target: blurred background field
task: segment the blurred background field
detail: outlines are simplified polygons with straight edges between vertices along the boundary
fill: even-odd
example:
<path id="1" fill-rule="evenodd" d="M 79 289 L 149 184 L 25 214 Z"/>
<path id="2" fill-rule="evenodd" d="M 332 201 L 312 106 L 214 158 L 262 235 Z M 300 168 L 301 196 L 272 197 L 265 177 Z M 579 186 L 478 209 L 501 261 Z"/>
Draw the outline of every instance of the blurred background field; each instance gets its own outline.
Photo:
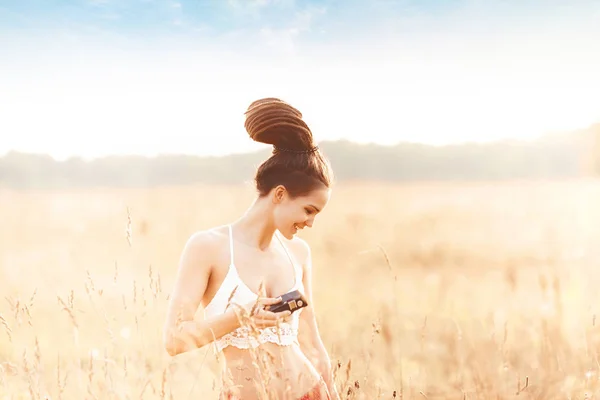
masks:
<path id="1" fill-rule="evenodd" d="M 253 198 L 252 175 L 273 149 L 250 139 L 244 128 L 244 111 L 256 99 L 275 96 L 298 108 L 335 172 L 337 181 L 330 204 L 312 229 L 300 232 L 313 249 L 315 297 L 321 334 L 336 367 L 336 382 L 344 399 L 483 399 L 600 400 L 599 322 L 600 252 L 600 51 L 600 1 L 412 1 L 252 0 L 70 1 L 0 1 L 0 400 L 41 399 L 64 400 L 217 399 L 218 363 L 207 348 L 171 359 L 161 345 L 162 325 L 182 246 L 193 232 L 232 221 L 245 211 Z"/>
<path id="2" fill-rule="evenodd" d="M 596 316 L 599 310 L 600 258 L 600 182 L 590 179 L 555 180 L 551 181 L 508 181 L 489 183 L 340 183 L 335 187 L 330 204 L 314 226 L 300 235 L 312 245 L 315 270 L 315 294 L 321 333 L 336 367 L 336 381 L 345 398 L 368 399 L 591 399 L 600 397 L 598 348 L 600 333 Z M 181 247 L 194 231 L 229 222 L 245 211 L 255 193 L 249 185 L 192 185 L 142 189 L 0 190 L 0 399 L 215 399 L 218 386 L 217 362 L 206 348 L 172 359 L 161 348 L 161 329 Z"/>

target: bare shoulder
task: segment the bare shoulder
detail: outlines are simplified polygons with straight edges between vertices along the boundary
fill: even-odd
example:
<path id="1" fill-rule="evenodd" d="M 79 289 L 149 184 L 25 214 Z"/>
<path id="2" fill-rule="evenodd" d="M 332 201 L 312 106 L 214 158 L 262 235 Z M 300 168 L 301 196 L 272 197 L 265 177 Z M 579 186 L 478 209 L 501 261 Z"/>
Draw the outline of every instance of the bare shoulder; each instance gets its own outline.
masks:
<path id="1" fill-rule="evenodd" d="M 213 261 L 218 254 L 218 252 L 222 250 L 223 242 L 226 238 L 225 227 L 220 226 L 204 230 L 197 231 L 190 235 L 185 244 L 182 255 L 182 260 L 186 264 L 191 264 L 184 261 L 191 261 L 189 260 L 202 261 Z M 210 265 L 210 262 L 203 262 L 196 265 Z"/>
<path id="2" fill-rule="evenodd" d="M 201 248 L 205 249 L 213 247 L 216 245 L 220 244 L 225 237 L 226 231 L 225 233 L 226 228 L 222 226 L 211 228 L 204 230 L 197 231 L 190 235 L 187 241 L 185 246 L 192 249 Z"/>

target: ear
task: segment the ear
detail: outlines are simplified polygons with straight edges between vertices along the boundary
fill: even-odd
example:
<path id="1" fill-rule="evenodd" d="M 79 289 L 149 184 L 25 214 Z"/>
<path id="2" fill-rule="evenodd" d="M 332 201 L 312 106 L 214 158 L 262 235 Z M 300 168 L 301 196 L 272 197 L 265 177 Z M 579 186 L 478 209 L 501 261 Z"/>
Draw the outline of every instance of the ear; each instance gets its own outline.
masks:
<path id="1" fill-rule="evenodd" d="M 272 200 L 274 204 L 278 204 L 282 202 L 285 198 L 287 192 L 286 188 L 282 185 L 279 185 L 273 189 L 273 193 Z"/>

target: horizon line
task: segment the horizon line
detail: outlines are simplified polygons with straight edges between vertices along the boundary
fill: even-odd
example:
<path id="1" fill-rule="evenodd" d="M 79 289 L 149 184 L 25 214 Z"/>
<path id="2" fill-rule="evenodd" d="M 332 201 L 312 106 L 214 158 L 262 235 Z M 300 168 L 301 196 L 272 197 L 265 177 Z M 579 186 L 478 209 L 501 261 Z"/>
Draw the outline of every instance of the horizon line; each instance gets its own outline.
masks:
<path id="1" fill-rule="evenodd" d="M 423 147 L 428 148 L 447 148 L 467 146 L 492 146 L 501 144 L 516 143 L 526 143 L 530 144 L 544 140 L 552 137 L 561 136 L 573 136 L 579 133 L 590 131 L 596 127 L 600 127 L 600 120 L 586 127 L 567 131 L 548 132 L 535 137 L 520 138 L 512 137 L 498 138 L 486 141 L 477 141 L 471 140 L 459 141 L 437 144 L 423 142 L 403 140 L 390 144 L 384 144 L 373 141 L 363 142 L 342 138 L 343 139 L 326 140 L 316 143 L 320 146 L 323 145 L 348 144 L 358 147 L 370 147 L 391 148 L 406 145 Z M 70 155 L 67 157 L 56 157 L 49 153 L 45 152 L 37 152 L 23 151 L 15 149 L 9 149 L 0 155 L 0 159 L 4 158 L 12 154 L 42 157 L 49 157 L 55 162 L 65 162 L 75 160 L 90 162 L 98 160 L 113 158 L 131 158 L 154 159 L 172 157 L 188 157 L 204 159 L 213 158 L 225 158 L 233 156 L 248 155 L 255 155 L 267 151 L 272 146 L 264 143 L 265 149 L 249 150 L 212 155 L 206 154 L 180 153 L 157 153 L 150 155 L 146 154 L 126 153 L 122 154 L 116 153 L 90 157 L 84 157 L 80 155 Z"/>

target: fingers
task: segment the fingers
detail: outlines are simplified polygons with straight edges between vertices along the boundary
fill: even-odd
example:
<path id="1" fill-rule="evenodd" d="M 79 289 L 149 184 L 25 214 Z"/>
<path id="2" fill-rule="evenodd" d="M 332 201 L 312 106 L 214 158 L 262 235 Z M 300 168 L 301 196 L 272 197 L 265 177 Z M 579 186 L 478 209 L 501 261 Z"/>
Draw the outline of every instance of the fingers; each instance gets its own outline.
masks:
<path id="1" fill-rule="evenodd" d="M 261 298 L 257 301 L 261 304 L 264 305 L 271 305 L 279 303 L 282 300 L 281 297 L 273 298 L 268 298 L 264 297 L 266 298 Z"/>
<path id="2" fill-rule="evenodd" d="M 260 310 L 257 314 L 257 317 L 262 319 L 275 321 L 279 319 L 280 320 L 291 315 L 291 311 L 283 311 L 276 313 L 266 310 L 262 309 L 264 310 Z"/>
<path id="3" fill-rule="evenodd" d="M 270 312 L 265 310 L 260 310 L 254 318 L 254 321 L 257 326 L 267 327 L 268 326 L 276 326 L 278 322 L 285 322 L 287 318 L 291 315 L 291 311 L 284 311 L 277 313 Z"/>
<path id="4" fill-rule="evenodd" d="M 261 310 L 268 308 L 271 304 L 276 304 L 281 301 L 281 298 L 276 298 L 258 297 L 255 301 L 248 304 L 245 307 L 251 316 L 257 315 Z"/>
<path id="5" fill-rule="evenodd" d="M 282 320 L 276 320 L 258 319 L 260 320 L 255 320 L 254 324 L 257 328 L 262 329 L 266 328 L 277 327 L 278 323 L 282 323 L 286 321 Z"/>
<path id="6" fill-rule="evenodd" d="M 285 321 L 287 321 L 291 315 L 293 313 L 290 311 L 281 311 L 283 312 L 275 313 L 276 318 L 278 319 L 282 319 Z"/>

